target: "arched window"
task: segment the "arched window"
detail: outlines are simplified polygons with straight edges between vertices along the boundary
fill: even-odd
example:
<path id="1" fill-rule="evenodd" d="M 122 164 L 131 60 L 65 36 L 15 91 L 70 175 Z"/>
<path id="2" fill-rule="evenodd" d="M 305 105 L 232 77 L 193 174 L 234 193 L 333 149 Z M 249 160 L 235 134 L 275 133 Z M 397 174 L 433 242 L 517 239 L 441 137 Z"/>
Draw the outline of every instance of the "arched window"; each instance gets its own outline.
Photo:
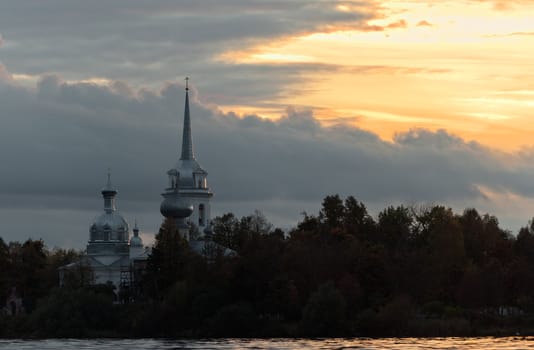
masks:
<path id="1" fill-rule="evenodd" d="M 111 238 L 111 228 L 110 226 L 106 224 L 103 228 L 104 234 L 103 240 L 105 241 L 109 241 Z"/>
<path id="2" fill-rule="evenodd" d="M 179 182 L 179 173 L 174 169 L 172 169 L 167 172 L 167 173 L 169 177 L 169 188 L 174 189 L 178 188 Z"/>
<path id="3" fill-rule="evenodd" d="M 204 226 L 205 218 L 205 209 L 204 204 L 200 204 L 198 210 L 199 208 L 199 214 L 198 219 L 199 217 L 199 223 L 198 221 L 199 226 Z"/>
<path id="4" fill-rule="evenodd" d="M 117 235 L 116 239 L 120 241 L 124 241 L 125 239 L 124 240 L 124 235 L 125 231 L 123 227 L 119 227 L 121 228 L 118 228 L 117 232 L 116 236 Z"/>

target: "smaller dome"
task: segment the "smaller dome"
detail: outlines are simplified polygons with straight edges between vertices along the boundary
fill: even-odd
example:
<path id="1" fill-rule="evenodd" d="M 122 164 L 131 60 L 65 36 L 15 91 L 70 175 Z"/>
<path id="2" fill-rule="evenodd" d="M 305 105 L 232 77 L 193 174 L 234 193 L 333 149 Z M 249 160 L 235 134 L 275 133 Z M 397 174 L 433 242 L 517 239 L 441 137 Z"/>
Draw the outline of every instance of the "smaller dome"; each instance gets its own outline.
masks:
<path id="1" fill-rule="evenodd" d="M 103 187 L 101 191 L 102 195 L 107 196 L 114 196 L 118 193 L 116 189 L 112 186 L 111 181 L 111 175 L 109 169 L 108 171 L 108 177 L 106 185 Z"/>
<path id="2" fill-rule="evenodd" d="M 135 220 L 135 222 L 133 230 L 133 236 L 130 240 L 130 247 L 143 247 L 143 243 L 141 238 L 139 236 L 139 229 L 137 224 L 137 220 Z"/>
<path id="3" fill-rule="evenodd" d="M 143 247 L 143 243 L 141 237 L 137 236 L 135 236 L 130 239 L 130 246 L 133 247 Z"/>

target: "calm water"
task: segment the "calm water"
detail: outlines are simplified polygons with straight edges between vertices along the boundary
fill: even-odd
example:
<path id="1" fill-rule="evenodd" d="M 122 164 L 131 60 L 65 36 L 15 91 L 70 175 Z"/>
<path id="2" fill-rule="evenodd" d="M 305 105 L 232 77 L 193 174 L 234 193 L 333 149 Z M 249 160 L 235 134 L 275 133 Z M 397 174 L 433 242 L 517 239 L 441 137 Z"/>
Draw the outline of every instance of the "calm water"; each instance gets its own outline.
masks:
<path id="1" fill-rule="evenodd" d="M 238 349 L 242 350 L 251 349 L 257 350 L 264 349 L 276 350 L 297 349 L 325 350 L 336 349 L 400 349 L 404 350 L 413 349 L 481 349 L 485 350 L 504 349 L 534 349 L 534 337 L 487 338 L 440 338 L 422 339 L 418 338 L 364 339 L 331 339 L 325 340 L 281 339 L 262 340 L 256 339 L 247 340 L 241 339 L 207 340 L 157 340 L 151 339 L 129 340 L 80 340 L 76 339 L 27 341 L 17 340 L 0 340 L 0 349 L 16 349 L 47 350 L 52 349 L 71 350 L 96 349 L 113 350 L 184 349 Z"/>

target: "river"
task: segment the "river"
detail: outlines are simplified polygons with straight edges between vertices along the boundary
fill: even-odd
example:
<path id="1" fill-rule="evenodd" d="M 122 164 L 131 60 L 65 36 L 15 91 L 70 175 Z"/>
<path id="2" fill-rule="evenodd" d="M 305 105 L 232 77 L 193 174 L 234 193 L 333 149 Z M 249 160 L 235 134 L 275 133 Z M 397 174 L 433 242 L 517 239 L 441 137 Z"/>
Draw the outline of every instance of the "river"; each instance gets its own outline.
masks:
<path id="1" fill-rule="evenodd" d="M 509 337 L 499 338 L 486 337 L 482 338 L 392 338 L 374 339 L 362 338 L 344 339 L 340 338 L 332 339 L 228 339 L 206 340 L 172 340 L 150 339 L 67 339 L 31 340 L 0 340 L 0 349 L 50 350 L 54 349 L 69 350 L 141 350 L 163 349 L 167 350 L 190 349 L 210 349 L 269 350 L 283 350 L 306 349 L 316 350 L 345 349 L 393 349 L 397 350 L 436 349 L 482 349 L 486 350 L 515 349 L 534 349 L 534 337 Z"/>

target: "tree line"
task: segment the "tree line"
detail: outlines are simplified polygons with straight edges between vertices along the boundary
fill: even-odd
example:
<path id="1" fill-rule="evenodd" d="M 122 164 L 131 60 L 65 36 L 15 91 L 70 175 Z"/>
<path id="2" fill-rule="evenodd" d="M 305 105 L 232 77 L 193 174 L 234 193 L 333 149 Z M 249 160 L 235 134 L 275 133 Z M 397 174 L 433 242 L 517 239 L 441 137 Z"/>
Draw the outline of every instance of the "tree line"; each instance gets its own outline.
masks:
<path id="1" fill-rule="evenodd" d="M 57 268 L 78 259 L 82 252 L 59 249 L 48 250 L 42 241 L 29 240 L 21 244 L 0 242 L 0 299 L 7 298 L 10 286 L 15 286 L 22 297 L 26 313 L 18 316 L 0 316 L 0 336 L 72 337 L 81 336 L 181 337 L 362 336 L 421 336 L 534 334 L 534 225 L 532 221 L 515 235 L 501 228 L 496 217 L 470 208 L 459 214 L 444 206 L 388 206 L 375 217 L 369 214 L 364 204 L 351 196 L 345 199 L 333 194 L 324 198 L 319 214 L 304 214 L 297 226 L 287 232 L 275 227 L 259 212 L 239 218 L 230 213 L 212 219 L 213 242 L 233 250 L 235 254 L 228 256 L 219 248 L 201 256 L 191 250 L 171 219 L 164 221 L 157 235 L 152 252 L 141 275 L 139 287 L 132 294 L 129 303 L 113 304 L 111 285 L 94 286 L 78 276 L 71 276 L 62 288 L 57 287 Z"/>

